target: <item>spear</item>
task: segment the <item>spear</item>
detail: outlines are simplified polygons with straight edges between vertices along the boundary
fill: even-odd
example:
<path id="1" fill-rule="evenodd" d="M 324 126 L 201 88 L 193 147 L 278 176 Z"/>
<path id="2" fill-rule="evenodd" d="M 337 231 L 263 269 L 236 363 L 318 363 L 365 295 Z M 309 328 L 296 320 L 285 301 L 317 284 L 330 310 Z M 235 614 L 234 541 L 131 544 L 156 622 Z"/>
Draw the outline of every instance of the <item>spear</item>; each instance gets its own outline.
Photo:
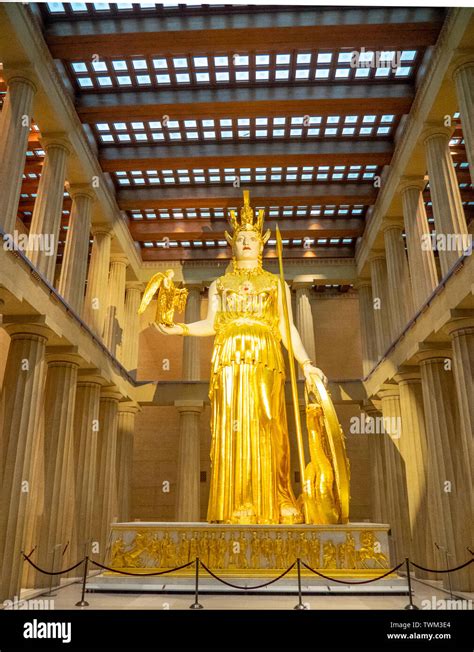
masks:
<path id="1" fill-rule="evenodd" d="M 304 449 L 302 431 L 299 407 L 298 393 L 292 341 L 290 325 L 285 282 L 283 269 L 282 252 L 282 241 L 280 232 L 277 225 L 276 230 L 277 253 L 279 262 L 280 280 L 282 295 L 282 301 L 286 332 L 291 384 L 292 396 L 294 411 L 295 426 L 297 439 L 298 454 L 303 498 L 306 491 L 305 476 L 305 466 Z M 305 522 L 310 523 L 306 501 L 303 499 Z"/>

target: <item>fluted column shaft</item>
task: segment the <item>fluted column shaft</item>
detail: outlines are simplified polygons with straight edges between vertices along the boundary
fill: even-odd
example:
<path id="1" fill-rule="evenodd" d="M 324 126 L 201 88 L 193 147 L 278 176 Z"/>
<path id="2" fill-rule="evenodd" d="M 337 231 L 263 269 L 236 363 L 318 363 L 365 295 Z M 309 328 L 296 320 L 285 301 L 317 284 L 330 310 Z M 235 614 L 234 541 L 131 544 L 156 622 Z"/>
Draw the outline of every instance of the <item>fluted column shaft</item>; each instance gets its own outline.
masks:
<path id="1" fill-rule="evenodd" d="M 422 383 L 424 409 L 427 427 L 429 463 L 432 470 L 432 478 L 429 482 L 429 496 L 428 505 L 435 542 L 449 551 L 449 561 L 452 566 L 463 563 L 467 557 L 466 546 L 472 545 L 471 536 L 472 524 L 470 510 L 470 496 L 465 484 L 465 475 L 461 470 L 468 462 L 462 458 L 462 441 L 458 427 L 458 415 L 452 375 L 448 364 L 451 354 L 449 350 L 426 350 L 419 354 Z M 472 590 L 472 574 L 468 571 L 459 571 L 450 577 L 454 587 L 461 590 Z M 446 564 L 445 555 L 439 555 L 438 564 Z"/>
<path id="2" fill-rule="evenodd" d="M 448 246 L 439 247 L 439 254 L 442 274 L 445 276 L 463 253 L 466 243 L 462 238 L 467 236 L 468 232 L 456 175 L 449 148 L 449 142 L 450 136 L 449 131 L 436 128 L 427 132 L 424 140 L 432 203 L 437 236 L 451 237 L 451 241 L 447 241 Z"/>
<path id="3" fill-rule="evenodd" d="M 25 529 L 25 517 L 30 488 L 32 453 L 38 432 L 38 426 L 43 405 L 44 384 L 46 367 L 45 362 L 45 350 L 48 332 L 45 327 L 33 325 L 10 324 L 4 326 L 11 337 L 4 378 L 4 415 L 0 451 L 0 557 L 1 561 L 0 602 L 19 594 L 21 573 L 23 566 L 19 553 L 22 548 Z"/>
<path id="4" fill-rule="evenodd" d="M 397 224 L 392 224 L 384 228 L 384 236 L 386 255 L 388 288 L 390 297 L 391 319 L 394 333 L 397 335 L 404 329 L 410 320 L 413 314 L 413 305 L 411 291 L 410 278 L 403 237 L 403 230 L 401 226 Z"/>
<path id="5" fill-rule="evenodd" d="M 400 440 L 400 450 L 405 466 L 406 481 L 408 490 L 409 517 L 411 540 L 410 556 L 419 564 L 432 567 L 436 567 L 436 557 L 434 553 L 433 534 L 429 517 L 428 504 L 428 475 L 430 471 L 428 455 L 427 434 L 425 424 L 421 378 L 418 367 L 408 370 L 402 370 L 397 376 L 400 398 L 400 407 L 402 423 L 402 434 Z"/>
<path id="6" fill-rule="evenodd" d="M 139 328 L 139 319 L 138 310 L 141 299 L 141 292 L 142 286 L 138 283 L 126 283 L 124 315 L 124 321 L 122 343 L 122 362 L 127 370 L 136 373 L 138 362 Z"/>
<path id="7" fill-rule="evenodd" d="M 389 510 L 391 517 L 391 526 L 393 534 L 393 546 L 397 561 L 408 557 L 410 537 L 409 530 L 408 504 L 405 467 L 400 451 L 400 441 L 402 436 L 401 427 L 401 414 L 398 387 L 394 387 L 380 391 L 379 394 L 382 400 L 382 411 L 384 419 L 384 427 L 386 434 L 384 438 Z"/>
<path id="8" fill-rule="evenodd" d="M 130 521 L 131 517 L 131 494 L 132 480 L 133 458 L 133 444 L 135 421 L 135 416 L 138 410 L 138 405 L 130 403 L 123 403 L 119 405 L 118 416 L 117 443 L 116 465 L 117 487 L 118 517 L 119 521 L 123 522 Z"/>
<path id="9" fill-rule="evenodd" d="M 387 479 L 383 436 L 377 432 L 374 423 L 380 422 L 381 414 L 371 403 L 367 401 L 362 408 L 367 420 L 371 420 L 373 427 L 369 428 L 368 443 L 370 467 L 372 506 L 372 517 L 374 522 L 381 523 L 389 522 L 389 511 L 387 503 L 387 494 L 386 479 Z"/>
<path id="10" fill-rule="evenodd" d="M 75 531 L 76 535 L 75 544 L 76 559 L 90 553 L 89 545 L 92 538 L 92 528 L 96 481 L 97 443 L 99 424 L 99 406 L 101 386 L 104 382 L 99 379 L 84 380 L 79 377 L 76 393 L 76 404 L 74 420 L 74 451 L 75 495 Z"/>
<path id="11" fill-rule="evenodd" d="M 44 146 L 45 156 L 33 212 L 29 235 L 35 235 L 48 241 L 48 245 L 35 247 L 27 251 L 27 255 L 37 269 L 50 283 L 54 281 L 56 258 L 61 221 L 64 196 L 64 189 L 66 170 L 66 164 L 69 151 L 65 139 L 54 138 L 50 140 L 46 139 Z"/>
<path id="12" fill-rule="evenodd" d="M 377 255 L 372 258 L 370 262 L 370 268 L 372 284 L 372 291 L 374 303 L 374 314 L 376 337 L 378 358 L 381 358 L 385 353 L 392 340 L 392 328 L 390 318 L 390 307 L 387 280 L 387 270 L 385 257 L 382 255 Z"/>
<path id="13" fill-rule="evenodd" d="M 92 213 L 93 195 L 85 189 L 70 187 L 69 192 L 72 198 L 72 204 L 66 241 L 58 288 L 59 292 L 78 315 L 82 317 L 89 247 L 91 218 Z"/>
<path id="14" fill-rule="evenodd" d="M 448 322 L 446 329 L 452 338 L 453 368 L 453 373 L 460 418 L 460 426 L 459 431 L 460 439 L 459 462 L 462 462 L 461 469 L 461 482 L 467 487 L 474 487 L 473 467 L 474 463 L 474 335 L 474 316 L 462 317 L 462 310 L 460 315 Z M 470 498 L 471 522 L 474 522 L 474 497 L 472 491 L 466 491 L 466 498 Z"/>
<path id="15" fill-rule="evenodd" d="M 0 116 L 0 225 L 5 233 L 10 233 L 14 230 L 16 221 L 27 148 L 34 98 L 36 87 L 33 81 L 19 73 L 15 73 L 7 81 L 8 86 Z"/>
<path id="16" fill-rule="evenodd" d="M 111 256 L 109 279 L 109 283 L 108 304 L 104 326 L 104 342 L 112 353 L 118 358 L 121 357 L 121 345 L 123 329 L 126 275 L 126 270 L 128 262 L 126 256 L 117 255 Z"/>
<path id="17" fill-rule="evenodd" d="M 78 362 L 74 356 L 56 354 L 46 356 L 48 366 L 45 391 L 44 459 L 44 505 L 39 536 L 37 560 L 40 567 L 51 568 L 53 559 L 53 549 L 60 544 L 64 547 L 67 541 L 63 539 L 66 529 L 65 524 L 66 518 L 74 508 L 74 492 L 70 493 L 69 474 L 73 467 L 71 458 L 73 451 L 72 442 Z M 38 572 L 37 581 L 38 586 L 48 586 L 50 577 Z M 61 559 L 59 554 L 57 560 Z"/>
<path id="18" fill-rule="evenodd" d="M 196 522 L 200 520 L 200 449 L 199 420 L 203 407 L 203 401 L 180 400 L 182 401 L 174 401 L 180 415 L 180 430 L 178 454 L 177 485 L 176 510 L 176 522 Z"/>
<path id="19" fill-rule="evenodd" d="M 196 337 L 183 337 L 183 380 L 200 380 L 200 338 Z M 189 293 L 187 299 L 185 313 L 185 322 L 188 323 L 200 320 L 201 292 L 201 285 L 186 285 Z"/>
<path id="20" fill-rule="evenodd" d="M 301 338 L 304 347 L 310 359 L 315 363 L 316 356 L 315 347 L 315 339 L 313 318 L 311 306 L 311 285 L 293 284 L 296 296 L 296 326 Z M 304 373 L 298 364 L 298 375 L 300 379 L 304 379 Z"/>
<path id="21" fill-rule="evenodd" d="M 454 78 L 461 118 L 462 130 L 465 142 L 467 155 L 472 183 L 474 184 L 474 55 L 471 53 L 470 57 L 466 57 L 454 71 Z"/>
<path id="22" fill-rule="evenodd" d="M 105 559 L 111 522 L 117 517 L 116 462 L 118 415 L 118 404 L 121 396 L 117 391 L 104 389 L 101 393 L 99 415 L 99 425 L 97 453 L 96 498 L 94 525 L 94 537 L 99 541 L 99 558 Z"/>
<path id="23" fill-rule="evenodd" d="M 359 281 L 357 285 L 359 300 L 359 308 L 363 370 L 364 376 L 368 375 L 377 362 L 377 347 L 372 288 L 370 282 Z"/>
<path id="24" fill-rule="evenodd" d="M 418 184 L 408 185 L 401 190 L 405 230 L 406 235 L 412 294 L 414 303 L 414 309 L 418 310 L 432 293 L 438 284 L 438 278 L 435 260 L 432 248 L 426 246 L 427 237 L 430 233 L 422 192 L 423 184 L 420 180 Z"/>
<path id="25" fill-rule="evenodd" d="M 84 319 L 97 334 L 102 337 L 106 311 L 108 294 L 108 280 L 110 260 L 110 254 L 112 234 L 108 228 L 103 226 L 92 227 L 93 238 L 93 242 L 87 282 L 86 296 L 84 306 Z"/>

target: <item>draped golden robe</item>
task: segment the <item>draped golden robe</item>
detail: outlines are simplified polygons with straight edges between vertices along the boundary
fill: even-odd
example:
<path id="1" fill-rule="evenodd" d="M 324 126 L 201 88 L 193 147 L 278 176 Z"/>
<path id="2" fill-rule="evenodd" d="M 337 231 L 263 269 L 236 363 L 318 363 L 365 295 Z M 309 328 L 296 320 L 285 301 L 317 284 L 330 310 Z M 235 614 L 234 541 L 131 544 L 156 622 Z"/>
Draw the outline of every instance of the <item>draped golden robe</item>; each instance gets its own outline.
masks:
<path id="1" fill-rule="evenodd" d="M 218 305 L 214 324 L 216 333 L 211 369 L 210 396 L 212 409 L 211 424 L 211 484 L 207 518 L 208 522 L 269 524 L 302 522 L 302 516 L 281 516 L 281 507 L 297 507 L 290 481 L 289 448 L 284 389 L 285 373 L 280 340 L 278 308 L 278 277 L 260 269 L 248 271 L 238 270 L 227 273 L 217 281 Z"/>

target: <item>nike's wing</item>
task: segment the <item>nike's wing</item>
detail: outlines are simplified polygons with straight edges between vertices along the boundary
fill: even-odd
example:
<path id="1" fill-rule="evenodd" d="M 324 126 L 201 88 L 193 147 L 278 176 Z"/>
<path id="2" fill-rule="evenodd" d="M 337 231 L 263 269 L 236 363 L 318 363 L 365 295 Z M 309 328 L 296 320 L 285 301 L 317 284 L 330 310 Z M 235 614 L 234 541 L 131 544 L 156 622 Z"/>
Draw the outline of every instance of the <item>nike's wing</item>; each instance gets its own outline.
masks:
<path id="1" fill-rule="evenodd" d="M 140 306 L 138 310 L 138 314 L 142 314 L 144 312 L 162 283 L 164 277 L 163 273 L 159 272 L 152 277 L 148 283 L 143 295 L 142 300 Z"/>

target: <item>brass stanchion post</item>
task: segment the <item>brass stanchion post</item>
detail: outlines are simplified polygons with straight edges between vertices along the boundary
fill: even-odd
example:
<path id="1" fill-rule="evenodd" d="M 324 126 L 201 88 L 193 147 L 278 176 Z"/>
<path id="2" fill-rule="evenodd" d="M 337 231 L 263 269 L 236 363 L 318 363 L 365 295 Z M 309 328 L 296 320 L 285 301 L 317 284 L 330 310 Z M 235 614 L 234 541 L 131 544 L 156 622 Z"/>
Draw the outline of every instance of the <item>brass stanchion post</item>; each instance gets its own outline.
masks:
<path id="1" fill-rule="evenodd" d="M 82 587 L 81 600 L 75 604 L 75 606 L 82 607 L 89 606 L 89 603 L 84 599 L 85 597 L 86 583 L 88 571 L 88 568 L 89 558 L 86 554 L 84 565 L 84 571 L 83 576 Z"/>
<path id="2" fill-rule="evenodd" d="M 297 558 L 297 566 L 298 588 L 298 594 L 299 600 L 298 604 L 293 608 L 296 610 L 305 610 L 306 608 L 302 600 L 301 578 L 301 573 L 300 558 Z"/>
<path id="3" fill-rule="evenodd" d="M 195 561 L 195 601 L 190 607 L 190 609 L 203 609 L 203 605 L 200 604 L 198 600 L 199 596 L 198 592 L 199 582 L 199 558 L 197 557 Z"/>
<path id="4" fill-rule="evenodd" d="M 409 603 L 410 604 L 406 605 L 405 610 L 417 610 L 419 609 L 413 602 L 411 583 L 410 567 L 410 563 L 408 557 L 405 559 L 407 578 L 408 583 L 409 599 Z"/>

